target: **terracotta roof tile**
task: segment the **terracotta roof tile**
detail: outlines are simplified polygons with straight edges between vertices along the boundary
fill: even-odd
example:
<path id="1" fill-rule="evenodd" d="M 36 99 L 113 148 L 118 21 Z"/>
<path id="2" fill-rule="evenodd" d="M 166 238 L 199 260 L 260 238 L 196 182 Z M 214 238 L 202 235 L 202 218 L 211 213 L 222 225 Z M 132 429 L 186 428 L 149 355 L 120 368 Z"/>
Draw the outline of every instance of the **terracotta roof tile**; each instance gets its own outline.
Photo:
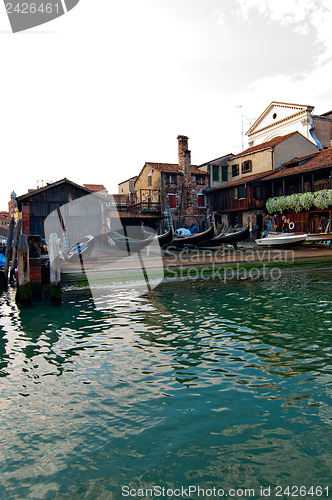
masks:
<path id="1" fill-rule="evenodd" d="M 332 148 L 328 148 L 320 151 L 315 154 L 293 160 L 293 163 L 299 163 L 292 167 L 290 162 L 286 163 L 282 168 L 275 172 L 269 175 L 267 179 L 271 179 L 294 175 L 302 173 L 330 167 L 332 168 Z"/>
<path id="2" fill-rule="evenodd" d="M 262 172 L 255 174 L 254 174 L 247 176 L 242 177 L 239 179 L 222 184 L 222 185 L 211 188 L 208 189 L 209 192 L 218 190 L 243 184 L 256 180 L 266 178 L 264 177 L 270 176 L 271 172 L 272 171 L 268 171 L 266 172 Z"/>
<path id="3" fill-rule="evenodd" d="M 146 165 L 149 165 L 158 170 L 161 172 L 172 173 L 181 173 L 179 165 L 177 164 L 162 163 L 146 162 L 145 166 Z M 192 165 L 191 167 L 192 173 L 198 173 L 204 175 L 209 175 L 204 171 L 199 169 L 197 165 Z"/>
<path id="4" fill-rule="evenodd" d="M 286 135 L 277 137 L 269 141 L 253 146 L 234 156 L 233 159 L 234 160 L 243 156 L 246 155 L 266 149 L 275 147 L 276 146 L 285 140 L 298 133 L 297 131 Z"/>
<path id="5" fill-rule="evenodd" d="M 296 157 L 289 161 L 281 165 L 283 166 L 287 166 L 287 167 L 291 166 L 295 166 L 299 165 L 300 162 L 305 162 L 305 161 L 310 159 L 320 153 L 319 152 L 318 150 L 317 152 L 313 153 L 300 157 Z"/>
<path id="6" fill-rule="evenodd" d="M 84 186 L 87 190 L 88 189 L 93 192 L 102 191 L 107 191 L 107 190 L 103 185 L 93 184 L 83 184 L 83 188 Z"/>

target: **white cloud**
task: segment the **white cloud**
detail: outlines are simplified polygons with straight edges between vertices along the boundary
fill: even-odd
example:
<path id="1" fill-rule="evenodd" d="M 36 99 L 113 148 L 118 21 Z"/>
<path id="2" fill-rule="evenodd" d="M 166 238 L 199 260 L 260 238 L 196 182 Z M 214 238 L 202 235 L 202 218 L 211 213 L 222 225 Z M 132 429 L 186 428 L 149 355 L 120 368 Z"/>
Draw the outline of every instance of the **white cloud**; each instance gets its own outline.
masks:
<path id="1" fill-rule="evenodd" d="M 318 65 L 328 60 L 332 55 L 332 32 L 331 28 L 332 22 L 332 4 L 330 0 L 316 0 L 309 2 L 305 2 L 301 0 L 247 0 L 244 2 L 238 0 L 238 11 L 245 21 L 250 23 L 255 10 L 259 12 L 265 19 L 267 23 L 271 24 L 276 22 L 283 26 L 291 27 L 294 31 L 300 35 L 307 35 L 314 30 L 315 34 L 312 43 L 324 43 L 324 50 L 317 58 Z"/>

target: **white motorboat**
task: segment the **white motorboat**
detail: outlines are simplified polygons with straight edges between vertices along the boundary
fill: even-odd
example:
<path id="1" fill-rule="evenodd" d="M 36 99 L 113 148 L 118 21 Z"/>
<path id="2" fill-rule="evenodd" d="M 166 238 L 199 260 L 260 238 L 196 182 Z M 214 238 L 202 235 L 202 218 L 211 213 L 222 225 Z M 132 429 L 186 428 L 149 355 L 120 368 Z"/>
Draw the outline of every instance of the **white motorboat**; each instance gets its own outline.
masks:
<path id="1" fill-rule="evenodd" d="M 312 234 L 308 234 L 307 238 L 306 239 L 306 243 L 326 242 L 331 241 L 332 241 L 332 233 L 314 233 Z"/>
<path id="2" fill-rule="evenodd" d="M 255 241 L 258 246 L 267 247 L 285 247 L 298 245 L 303 243 L 306 239 L 308 235 L 303 233 L 278 233 L 276 234 L 268 234 L 265 238 L 256 239 Z"/>

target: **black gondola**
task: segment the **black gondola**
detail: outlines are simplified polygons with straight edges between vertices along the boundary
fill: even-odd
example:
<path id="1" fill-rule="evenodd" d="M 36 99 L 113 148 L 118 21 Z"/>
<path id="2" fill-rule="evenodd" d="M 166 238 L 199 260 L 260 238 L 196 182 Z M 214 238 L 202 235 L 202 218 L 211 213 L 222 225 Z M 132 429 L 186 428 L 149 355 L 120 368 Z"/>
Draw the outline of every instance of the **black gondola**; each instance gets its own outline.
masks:
<path id="1" fill-rule="evenodd" d="M 141 250 L 151 243 L 156 239 L 154 235 L 145 239 L 135 239 L 126 237 L 119 233 L 115 231 L 109 231 L 109 235 L 110 237 L 117 247 L 119 249 L 123 251 L 127 251 L 129 253 L 137 252 Z"/>
<path id="2" fill-rule="evenodd" d="M 245 240 L 249 238 L 250 234 L 249 226 L 233 233 L 221 234 L 213 238 L 209 241 L 204 242 L 198 246 L 204 248 L 210 247 L 208 248 L 218 247 L 224 244 L 232 244 L 236 249 L 237 242 Z"/>
<path id="3" fill-rule="evenodd" d="M 163 247 L 170 244 L 172 241 L 174 237 L 173 227 L 170 230 L 162 234 L 157 236 L 157 240 L 158 240 L 160 246 Z M 143 234 L 148 237 L 150 237 L 154 234 L 150 232 L 143 229 Z"/>
<path id="4" fill-rule="evenodd" d="M 213 239 L 215 234 L 215 228 L 213 224 L 210 228 L 203 232 L 194 234 L 189 236 L 175 236 L 172 241 L 167 248 L 172 249 L 170 248 L 179 249 L 184 248 L 188 246 L 192 246 L 195 247 L 207 242 L 207 243 Z"/>

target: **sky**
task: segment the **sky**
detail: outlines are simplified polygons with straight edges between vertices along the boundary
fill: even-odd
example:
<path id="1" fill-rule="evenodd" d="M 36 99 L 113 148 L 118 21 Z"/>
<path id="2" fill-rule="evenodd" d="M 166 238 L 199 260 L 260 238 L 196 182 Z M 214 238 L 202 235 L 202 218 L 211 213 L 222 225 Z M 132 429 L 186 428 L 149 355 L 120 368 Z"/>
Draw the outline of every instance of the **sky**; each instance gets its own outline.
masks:
<path id="1" fill-rule="evenodd" d="M 110 193 L 116 193 L 118 183 L 140 172 L 146 161 L 177 163 L 177 135 L 188 135 L 193 164 L 198 165 L 230 152 L 237 153 L 241 150 L 243 126 L 245 132 L 272 101 L 313 105 L 317 114 L 332 110 L 332 64 L 332 0 L 179 0 L 80 0 L 79 4 L 67 14 L 45 25 L 12 35 L 4 6 L 0 5 L 1 80 L 0 149 L 2 172 L 0 184 L 0 210 L 6 210 L 10 194 L 13 190 L 20 195 L 37 186 L 66 177 L 76 183 L 104 184 Z"/>

